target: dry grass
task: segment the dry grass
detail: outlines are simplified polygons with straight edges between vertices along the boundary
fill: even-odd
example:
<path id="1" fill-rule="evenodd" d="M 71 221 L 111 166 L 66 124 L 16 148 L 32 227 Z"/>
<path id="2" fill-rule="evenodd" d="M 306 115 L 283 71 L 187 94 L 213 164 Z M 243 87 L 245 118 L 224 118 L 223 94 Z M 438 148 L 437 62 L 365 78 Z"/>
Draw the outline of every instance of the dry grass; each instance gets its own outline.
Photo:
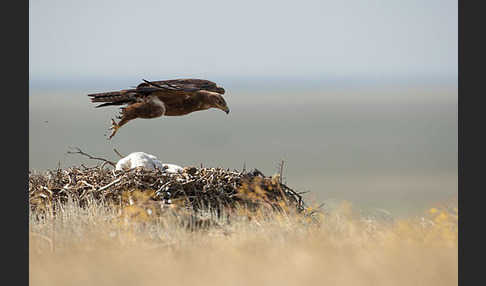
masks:
<path id="1" fill-rule="evenodd" d="M 231 221 L 214 219 L 211 227 L 194 230 L 183 224 L 180 216 L 169 210 L 157 216 L 148 216 L 133 206 L 121 209 L 92 199 L 85 208 L 80 208 L 75 201 L 70 200 L 54 217 L 48 213 L 43 217 L 36 216 L 35 211 L 30 214 L 30 285 L 37 285 L 280 285 L 457 285 L 458 274 L 457 253 L 458 224 L 456 208 L 433 208 L 421 218 L 413 218 L 392 221 L 376 218 L 367 218 L 357 215 L 349 204 L 343 204 L 338 208 L 320 216 L 318 222 L 300 214 L 277 214 L 265 209 L 251 214 L 244 209 L 237 209 Z"/>

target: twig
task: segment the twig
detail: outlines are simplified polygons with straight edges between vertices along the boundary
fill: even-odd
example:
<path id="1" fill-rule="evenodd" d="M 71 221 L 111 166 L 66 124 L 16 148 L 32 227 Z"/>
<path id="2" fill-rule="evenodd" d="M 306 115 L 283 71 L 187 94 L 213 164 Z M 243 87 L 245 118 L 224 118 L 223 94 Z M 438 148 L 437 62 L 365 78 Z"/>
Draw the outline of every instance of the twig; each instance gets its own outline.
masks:
<path id="1" fill-rule="evenodd" d="M 103 162 L 101 166 L 100 165 L 100 170 L 102 170 L 107 163 L 108 165 L 108 162 Z"/>
<path id="2" fill-rule="evenodd" d="M 117 183 L 122 179 L 120 178 L 117 179 L 110 183 L 105 186 L 101 187 L 98 191 L 102 191 L 113 185 Z"/>
<path id="3" fill-rule="evenodd" d="M 113 150 L 120 158 L 124 158 L 126 156 L 124 156 L 115 148 L 113 148 Z"/>
<path id="4" fill-rule="evenodd" d="M 109 164 L 113 166 L 114 168 L 116 165 L 117 164 L 113 162 L 103 158 L 98 157 L 94 157 L 84 152 L 80 149 L 80 148 L 76 147 L 71 148 L 77 150 L 76 152 L 70 151 L 67 152 L 67 154 L 79 154 L 88 157 L 89 159 L 100 160 Z"/>
<path id="5" fill-rule="evenodd" d="M 280 175 L 279 178 L 280 182 L 278 183 L 282 184 L 283 176 L 283 170 L 284 164 L 284 160 L 282 160 L 280 165 L 279 168 L 280 166 L 279 175 Z"/>
<path id="6" fill-rule="evenodd" d="M 96 187 L 90 184 L 83 180 L 80 181 L 80 182 L 92 188 L 92 189 L 96 189 Z"/>

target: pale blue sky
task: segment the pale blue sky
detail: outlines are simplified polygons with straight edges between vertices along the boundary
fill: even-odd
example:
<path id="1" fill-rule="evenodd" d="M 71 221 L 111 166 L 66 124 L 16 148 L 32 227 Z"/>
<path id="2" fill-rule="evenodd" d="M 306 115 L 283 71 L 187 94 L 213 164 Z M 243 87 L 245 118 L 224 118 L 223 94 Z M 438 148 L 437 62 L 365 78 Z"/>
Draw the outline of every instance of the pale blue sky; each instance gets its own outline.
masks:
<path id="1" fill-rule="evenodd" d="M 157 1 L 153 0 L 135 1 L 86 0 L 82 1 L 38 1 L 30 0 L 29 40 L 30 80 L 54 79 L 127 78 L 151 78 L 158 79 L 190 76 L 207 78 L 228 77 L 233 78 L 270 77 L 274 78 L 377 77 L 457 77 L 458 55 L 457 1 L 443 0 L 413 1 L 362 1 L 356 0 L 334 1 L 257 1 L 253 0 L 241 1 L 216 0 L 198 1 Z"/>

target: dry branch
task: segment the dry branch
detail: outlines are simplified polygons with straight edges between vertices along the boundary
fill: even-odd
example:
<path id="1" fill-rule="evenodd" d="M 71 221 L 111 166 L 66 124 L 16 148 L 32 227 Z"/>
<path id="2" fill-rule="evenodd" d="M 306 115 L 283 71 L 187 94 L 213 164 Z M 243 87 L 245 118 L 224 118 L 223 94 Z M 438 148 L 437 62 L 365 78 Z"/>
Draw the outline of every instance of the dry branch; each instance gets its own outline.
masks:
<path id="1" fill-rule="evenodd" d="M 71 148 L 76 150 L 76 152 L 70 151 L 67 152 L 67 154 L 79 154 L 88 157 L 89 159 L 98 160 L 102 161 L 109 164 L 114 167 L 116 166 L 116 163 L 106 159 L 99 157 L 95 157 L 82 151 L 81 149 L 77 147 L 75 147 Z"/>

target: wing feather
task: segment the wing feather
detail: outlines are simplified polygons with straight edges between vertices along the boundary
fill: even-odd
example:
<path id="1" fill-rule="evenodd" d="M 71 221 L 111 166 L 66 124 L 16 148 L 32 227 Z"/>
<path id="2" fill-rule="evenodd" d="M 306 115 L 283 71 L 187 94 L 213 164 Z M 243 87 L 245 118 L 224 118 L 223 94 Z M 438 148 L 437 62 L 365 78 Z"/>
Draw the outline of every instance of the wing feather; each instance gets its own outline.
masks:
<path id="1" fill-rule="evenodd" d="M 154 81 L 150 82 L 161 86 L 165 86 L 174 89 L 179 90 L 183 90 L 189 92 L 200 90 L 211 90 L 217 88 L 217 84 L 209 80 L 197 79 L 176 79 L 172 80 Z M 146 87 L 150 86 L 150 83 L 145 82 L 138 85 L 137 88 Z"/>

